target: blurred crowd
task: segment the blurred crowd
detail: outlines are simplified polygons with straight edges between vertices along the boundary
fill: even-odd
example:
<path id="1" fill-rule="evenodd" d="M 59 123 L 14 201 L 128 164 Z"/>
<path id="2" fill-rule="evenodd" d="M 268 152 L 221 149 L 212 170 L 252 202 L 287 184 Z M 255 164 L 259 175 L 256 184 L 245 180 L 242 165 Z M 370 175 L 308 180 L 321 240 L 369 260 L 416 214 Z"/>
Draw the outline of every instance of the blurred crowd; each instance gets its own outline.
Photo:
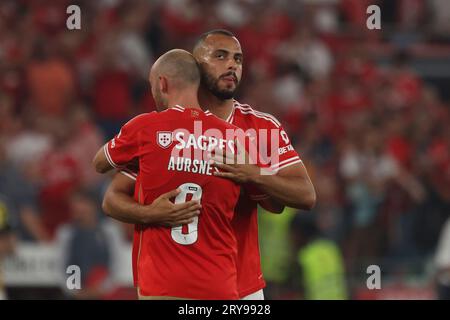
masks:
<path id="1" fill-rule="evenodd" d="M 95 174 L 90 162 L 100 146 L 118 132 L 119 128 L 134 115 L 155 110 L 147 80 L 149 68 L 156 57 L 171 48 L 191 49 L 196 38 L 208 29 L 225 28 L 235 33 L 241 43 L 244 54 L 244 73 L 237 100 L 276 116 L 283 124 L 311 174 L 318 196 L 311 231 L 335 245 L 332 250 L 342 256 L 342 271 L 350 288 L 358 276 L 366 276 L 365 269 L 370 263 L 380 265 L 387 277 L 426 272 L 425 264 L 432 259 L 441 230 L 450 212 L 450 112 L 448 88 L 449 72 L 432 84 L 414 68 L 414 62 L 427 58 L 450 56 L 450 2 L 443 0 L 368 1 L 364 0 L 180 0 L 101 0 L 97 1 L 3 0 L 0 4 L 0 204 L 8 208 L 10 224 L 21 242 L 51 243 L 63 235 L 71 251 L 67 259 L 88 269 L 95 279 L 107 273 L 112 241 L 104 240 L 113 234 L 131 240 L 132 226 L 117 223 L 105 229 L 102 225 L 105 219 L 100 210 L 102 194 L 110 178 Z M 269 214 L 260 214 L 263 268 L 269 283 L 268 297 L 300 297 L 292 283 L 303 280 L 288 276 L 296 269 L 290 265 L 303 242 L 290 237 L 297 230 L 305 230 L 304 223 L 291 212 L 273 223 Z M 382 30 L 368 30 L 366 9 L 372 3 L 381 7 Z M 75 3 L 81 7 L 81 30 L 68 30 L 66 7 Z M 91 249 L 76 252 L 75 240 Z M 277 240 L 270 235 L 276 228 Z M 281 248 L 288 251 L 281 259 Z"/>

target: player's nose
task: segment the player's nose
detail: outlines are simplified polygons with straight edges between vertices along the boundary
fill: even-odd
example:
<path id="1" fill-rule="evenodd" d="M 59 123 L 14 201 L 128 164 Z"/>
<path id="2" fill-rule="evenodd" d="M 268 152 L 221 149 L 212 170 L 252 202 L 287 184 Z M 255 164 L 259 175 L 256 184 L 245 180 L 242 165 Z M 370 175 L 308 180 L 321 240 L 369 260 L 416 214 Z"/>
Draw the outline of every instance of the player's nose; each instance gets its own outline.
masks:
<path id="1" fill-rule="evenodd" d="M 234 59 L 229 59 L 228 62 L 227 66 L 227 70 L 236 71 L 238 67 L 238 65 Z"/>

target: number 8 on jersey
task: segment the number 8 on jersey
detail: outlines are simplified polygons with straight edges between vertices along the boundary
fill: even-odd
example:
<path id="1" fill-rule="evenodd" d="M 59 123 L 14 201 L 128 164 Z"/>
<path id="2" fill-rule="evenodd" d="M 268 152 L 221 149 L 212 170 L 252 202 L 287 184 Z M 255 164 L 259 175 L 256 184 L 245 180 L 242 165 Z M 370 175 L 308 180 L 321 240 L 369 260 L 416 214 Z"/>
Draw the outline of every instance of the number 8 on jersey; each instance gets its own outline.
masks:
<path id="1" fill-rule="evenodd" d="M 182 230 L 182 226 L 173 227 L 171 231 L 171 236 L 173 240 L 179 244 L 184 245 L 190 245 L 196 242 L 198 237 L 198 216 L 195 216 L 193 222 L 187 225 L 188 229 L 187 234 L 183 234 Z M 192 200 L 196 200 L 200 201 L 202 196 L 202 188 L 198 184 L 192 183 L 184 183 L 178 187 L 181 191 L 175 199 L 174 203 L 177 204 L 187 202 L 187 197 L 190 193 L 192 196 Z"/>

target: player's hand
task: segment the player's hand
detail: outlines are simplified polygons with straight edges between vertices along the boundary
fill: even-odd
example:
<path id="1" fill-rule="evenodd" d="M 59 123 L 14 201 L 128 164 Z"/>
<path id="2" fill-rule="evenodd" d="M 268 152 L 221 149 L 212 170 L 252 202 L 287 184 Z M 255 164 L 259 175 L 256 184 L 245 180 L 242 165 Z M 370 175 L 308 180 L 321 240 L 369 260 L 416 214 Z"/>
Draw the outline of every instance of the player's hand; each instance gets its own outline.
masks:
<path id="1" fill-rule="evenodd" d="M 170 200 L 177 196 L 181 191 L 180 189 L 176 189 L 164 194 L 163 194 L 153 201 L 153 202 L 149 207 L 149 215 L 151 215 L 151 223 L 167 227 L 173 227 L 191 223 L 195 217 L 200 214 L 201 205 L 199 201 L 193 200 L 183 203 L 175 204 Z"/>
<path id="2" fill-rule="evenodd" d="M 260 170 L 258 166 L 250 164 L 226 164 L 218 162 L 212 158 L 211 165 L 221 170 L 214 172 L 215 176 L 228 179 L 234 181 L 235 183 L 242 184 L 252 182 L 255 175 L 259 175 Z"/>
<path id="3" fill-rule="evenodd" d="M 255 163 L 237 139 L 235 142 L 237 147 L 236 153 L 234 154 L 227 153 L 223 155 L 217 148 L 215 151 L 215 155 L 209 160 L 212 166 L 220 170 L 216 170 L 213 175 L 231 180 L 236 183 L 241 184 L 252 182 L 254 178 L 260 174 L 260 168 Z"/>

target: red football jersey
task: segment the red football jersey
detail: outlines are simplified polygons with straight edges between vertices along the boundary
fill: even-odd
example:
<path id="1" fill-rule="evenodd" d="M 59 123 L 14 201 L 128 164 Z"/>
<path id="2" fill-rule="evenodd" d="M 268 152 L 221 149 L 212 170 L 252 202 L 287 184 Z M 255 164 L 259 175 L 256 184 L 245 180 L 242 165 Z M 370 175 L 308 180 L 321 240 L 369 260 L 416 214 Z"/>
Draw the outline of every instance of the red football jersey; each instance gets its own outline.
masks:
<path id="1" fill-rule="evenodd" d="M 235 215 L 232 223 L 238 243 L 238 257 L 237 261 L 238 279 L 238 290 L 240 298 L 244 297 L 265 287 L 265 282 L 261 270 L 258 234 L 257 209 L 257 204 L 258 192 L 243 192 L 235 209 Z M 299 156 L 292 146 L 290 141 L 286 133 L 277 119 L 269 114 L 257 111 L 248 106 L 235 101 L 234 108 L 232 112 L 226 121 L 233 124 L 247 132 L 254 129 L 258 137 L 254 137 L 258 140 L 258 152 L 262 159 L 266 159 L 265 167 L 269 167 L 273 170 L 279 170 L 302 161 Z M 250 185 L 246 190 L 255 190 Z"/>
<path id="2" fill-rule="evenodd" d="M 238 292 L 240 298 L 244 297 L 265 287 L 265 282 L 261 270 L 258 235 L 257 206 L 258 192 L 251 186 L 247 186 L 246 191 L 251 190 L 257 192 L 243 192 L 240 197 L 235 209 L 235 215 L 233 219 L 232 224 L 237 239 L 238 249 L 237 269 L 238 273 Z M 261 134 L 262 138 L 256 137 L 258 141 L 257 145 L 259 149 L 264 149 L 264 136 L 266 137 L 267 145 L 264 151 L 258 150 L 262 157 L 268 159 L 266 165 L 259 164 L 264 167 L 270 167 L 274 170 L 279 170 L 301 161 L 297 153 L 293 148 L 287 135 L 278 120 L 272 115 L 254 110 L 250 106 L 241 104 L 235 101 L 233 110 L 226 121 L 246 131 L 254 128 L 256 135 Z M 138 285 L 137 278 L 137 260 L 139 245 L 139 225 L 137 225 L 133 244 L 133 270 L 135 287 Z M 139 180 L 139 176 L 134 171 L 126 170 L 120 171 L 135 180 Z M 272 156 L 272 149 L 276 150 L 276 154 Z"/>
<path id="3" fill-rule="evenodd" d="M 173 202 L 180 203 L 192 199 L 200 200 L 202 207 L 200 215 L 189 225 L 171 228 L 148 226 L 137 228 L 139 240 L 134 251 L 137 274 L 137 285 L 142 296 L 166 296 L 196 299 L 238 299 L 236 262 L 237 254 L 237 245 L 232 226 L 234 211 L 240 192 L 240 187 L 231 181 L 213 176 L 215 168 L 209 165 L 207 153 L 216 147 L 228 152 L 235 152 L 235 141 L 227 138 L 226 130 L 233 131 L 237 128 L 221 120 L 209 112 L 176 106 L 160 113 L 153 112 L 135 117 L 123 126 L 119 134 L 106 145 L 105 150 L 108 161 L 116 167 L 127 164 L 139 157 L 139 177 L 136 182 L 137 200 L 143 204 L 150 204 L 160 195 L 177 188 L 182 190 Z"/>

